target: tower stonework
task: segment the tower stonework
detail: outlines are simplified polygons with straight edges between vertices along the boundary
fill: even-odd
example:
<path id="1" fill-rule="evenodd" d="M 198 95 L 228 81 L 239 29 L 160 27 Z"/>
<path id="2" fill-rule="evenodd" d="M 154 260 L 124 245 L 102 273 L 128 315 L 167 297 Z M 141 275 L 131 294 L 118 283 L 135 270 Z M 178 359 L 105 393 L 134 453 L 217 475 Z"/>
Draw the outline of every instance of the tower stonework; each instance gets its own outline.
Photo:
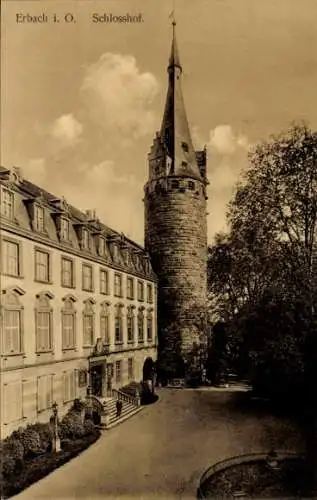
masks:
<path id="1" fill-rule="evenodd" d="M 158 354 L 159 366 L 168 364 L 169 374 L 180 377 L 184 370 L 184 362 L 197 346 L 205 344 L 206 336 L 207 258 L 207 236 L 206 189 L 208 183 L 206 173 L 206 150 L 194 151 L 186 115 L 181 85 L 182 68 L 180 63 L 175 36 L 175 23 L 173 23 L 173 39 L 168 68 L 168 88 L 165 109 L 161 128 L 154 139 L 149 155 L 149 177 L 145 187 L 145 246 L 151 257 L 151 261 L 158 278 L 158 333 L 159 337 Z"/>

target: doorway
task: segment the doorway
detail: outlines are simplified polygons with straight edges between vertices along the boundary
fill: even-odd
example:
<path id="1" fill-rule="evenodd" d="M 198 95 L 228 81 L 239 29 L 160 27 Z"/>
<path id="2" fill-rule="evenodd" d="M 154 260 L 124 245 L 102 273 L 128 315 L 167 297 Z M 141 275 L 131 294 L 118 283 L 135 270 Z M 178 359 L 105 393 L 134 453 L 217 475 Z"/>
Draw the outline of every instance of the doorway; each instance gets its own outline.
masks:
<path id="1" fill-rule="evenodd" d="M 113 363 L 108 363 L 107 366 L 107 396 L 112 396 L 112 379 L 114 374 L 113 371 Z"/>
<path id="2" fill-rule="evenodd" d="M 102 391 L 103 373 L 103 369 L 102 365 L 97 365 L 92 367 L 90 371 L 91 379 L 91 384 L 92 394 L 99 397 L 102 397 Z"/>

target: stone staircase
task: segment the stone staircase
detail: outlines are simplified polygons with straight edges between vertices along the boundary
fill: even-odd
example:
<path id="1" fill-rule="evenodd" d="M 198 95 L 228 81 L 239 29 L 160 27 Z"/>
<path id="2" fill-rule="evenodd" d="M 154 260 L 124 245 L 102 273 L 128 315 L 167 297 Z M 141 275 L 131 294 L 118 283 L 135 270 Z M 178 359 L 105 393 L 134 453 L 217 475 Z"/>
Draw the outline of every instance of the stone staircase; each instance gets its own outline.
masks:
<path id="1" fill-rule="evenodd" d="M 103 397 L 91 396 L 87 399 L 92 407 L 93 412 L 97 413 L 100 417 L 100 421 L 99 428 L 108 430 L 131 417 L 135 414 L 141 411 L 140 400 L 134 397 L 113 389 L 111 397 Z M 119 418 L 117 415 L 116 403 L 118 399 L 122 402 L 122 410 Z"/>
<path id="2" fill-rule="evenodd" d="M 122 409 L 120 417 L 117 417 L 116 414 L 117 413 L 116 406 L 117 398 L 112 397 L 107 399 L 106 406 L 109 420 L 106 428 L 109 429 L 131 417 L 133 415 L 139 412 L 142 408 L 134 403 L 122 399 Z"/>

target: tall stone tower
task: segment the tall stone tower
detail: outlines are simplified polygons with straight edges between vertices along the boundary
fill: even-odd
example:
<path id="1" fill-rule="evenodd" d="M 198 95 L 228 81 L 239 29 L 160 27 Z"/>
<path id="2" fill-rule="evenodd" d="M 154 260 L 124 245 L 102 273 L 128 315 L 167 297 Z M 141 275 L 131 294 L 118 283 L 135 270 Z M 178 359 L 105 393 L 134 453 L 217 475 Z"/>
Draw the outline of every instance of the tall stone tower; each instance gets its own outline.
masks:
<path id="1" fill-rule="evenodd" d="M 171 53 L 168 66 L 168 87 L 164 114 L 160 131 L 156 134 L 148 157 L 149 163 L 149 177 L 145 187 L 145 246 L 151 257 L 153 267 L 158 277 L 158 366 L 171 377 L 183 376 L 192 352 L 199 345 L 205 344 L 207 277 L 207 239 L 206 188 L 208 183 L 206 175 L 206 150 L 194 151 L 184 104 L 181 84 L 182 70 L 177 47 L 174 21 Z"/>

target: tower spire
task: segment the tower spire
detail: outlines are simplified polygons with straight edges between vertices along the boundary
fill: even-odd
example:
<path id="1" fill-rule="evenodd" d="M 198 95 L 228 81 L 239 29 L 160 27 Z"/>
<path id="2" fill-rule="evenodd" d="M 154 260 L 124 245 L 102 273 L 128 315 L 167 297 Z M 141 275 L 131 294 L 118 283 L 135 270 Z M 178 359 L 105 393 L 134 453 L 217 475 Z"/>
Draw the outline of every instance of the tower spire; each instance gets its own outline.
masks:
<path id="1" fill-rule="evenodd" d="M 172 68 L 176 66 L 182 69 L 180 62 L 177 44 L 176 35 L 176 24 L 175 13 L 175 9 L 174 9 L 171 14 L 172 22 L 172 28 L 173 32 L 172 37 L 172 44 L 171 51 L 168 68 Z"/>
<path id="2" fill-rule="evenodd" d="M 167 154 L 171 161 L 171 169 L 170 174 L 175 175 L 185 175 L 201 179 L 200 171 L 198 166 L 195 152 L 193 146 L 187 119 L 182 90 L 181 82 L 182 68 L 180 60 L 176 37 L 176 23 L 174 10 L 170 16 L 172 19 L 172 43 L 168 66 L 169 82 L 163 119 L 160 133 L 161 139 L 166 149 Z"/>

